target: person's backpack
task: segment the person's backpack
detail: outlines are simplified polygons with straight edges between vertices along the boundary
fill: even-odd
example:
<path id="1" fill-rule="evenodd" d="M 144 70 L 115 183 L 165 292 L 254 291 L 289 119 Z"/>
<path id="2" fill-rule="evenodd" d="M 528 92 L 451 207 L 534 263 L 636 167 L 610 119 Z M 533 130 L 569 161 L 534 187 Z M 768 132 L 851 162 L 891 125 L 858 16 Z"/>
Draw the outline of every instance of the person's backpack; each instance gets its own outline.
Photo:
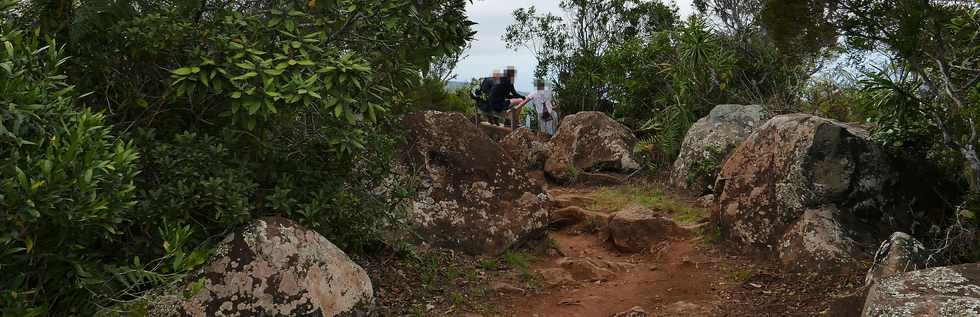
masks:
<path id="1" fill-rule="evenodd" d="M 551 112 L 546 109 L 545 108 L 542 114 L 541 112 L 541 120 L 545 122 L 551 121 L 552 120 L 552 116 Z"/>
<path id="2" fill-rule="evenodd" d="M 493 78 L 488 77 L 480 79 L 479 85 L 475 87 L 471 92 L 471 96 L 476 102 L 479 109 L 482 110 L 487 111 L 489 107 L 489 96 L 494 84 Z"/>
<path id="3" fill-rule="evenodd" d="M 489 96 L 491 91 L 493 88 L 494 82 L 493 78 L 483 78 L 480 83 L 479 87 L 481 87 L 479 89 L 482 95 L 483 100 L 489 100 Z"/>

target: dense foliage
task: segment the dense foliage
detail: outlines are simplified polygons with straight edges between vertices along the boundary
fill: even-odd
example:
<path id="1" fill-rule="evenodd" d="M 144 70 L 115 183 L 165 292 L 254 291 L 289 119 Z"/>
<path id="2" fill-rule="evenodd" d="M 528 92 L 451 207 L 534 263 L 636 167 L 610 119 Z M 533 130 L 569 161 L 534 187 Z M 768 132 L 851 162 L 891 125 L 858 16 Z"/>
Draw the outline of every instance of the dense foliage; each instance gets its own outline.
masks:
<path id="1" fill-rule="evenodd" d="M 315 229 L 348 251 L 370 250 L 382 242 L 382 234 L 402 227 L 401 199 L 411 194 L 411 185 L 391 172 L 398 139 L 393 114 L 423 107 L 417 92 L 430 88 L 422 76 L 438 58 L 459 53 L 472 35 L 464 10 L 465 0 L 415 1 L 336 0 L 332 1 L 99 1 L 4 1 L 2 7 L 0 70 L 0 187 L 0 275 L 7 277 L 0 281 L 0 314 L 14 316 L 37 315 L 89 315 L 115 312 L 151 288 L 177 280 L 203 263 L 217 240 L 258 216 L 283 215 Z"/>
<path id="2" fill-rule="evenodd" d="M 561 1 L 567 17 L 536 13 L 533 7 L 514 11 L 516 23 L 509 27 L 504 39 L 511 48 L 528 48 L 538 56 L 537 76 L 554 81 L 557 98 L 563 111 L 571 113 L 586 110 L 604 111 L 643 133 L 645 138 L 639 149 L 648 152 L 653 148 L 669 159 L 677 154 L 683 136 L 696 119 L 706 115 L 714 105 L 724 103 L 766 103 L 783 110 L 799 104 L 798 93 L 813 64 L 788 59 L 778 54 L 755 20 L 749 18 L 755 11 L 737 6 L 733 9 L 703 3 L 702 10 L 719 13 L 722 23 L 715 23 L 714 16 L 696 15 L 684 21 L 677 14 L 677 10 L 659 1 Z"/>

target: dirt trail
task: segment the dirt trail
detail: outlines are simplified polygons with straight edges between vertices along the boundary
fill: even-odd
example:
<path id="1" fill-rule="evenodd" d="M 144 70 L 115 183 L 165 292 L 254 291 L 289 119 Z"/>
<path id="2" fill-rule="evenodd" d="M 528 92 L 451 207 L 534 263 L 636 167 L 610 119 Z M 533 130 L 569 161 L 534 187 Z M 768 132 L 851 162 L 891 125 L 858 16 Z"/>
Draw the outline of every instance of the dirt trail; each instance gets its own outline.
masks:
<path id="1" fill-rule="evenodd" d="M 727 254 L 720 246 L 706 242 L 701 234 L 686 238 L 676 238 L 654 245 L 649 253 L 637 254 L 623 254 L 614 249 L 601 231 L 590 224 L 577 224 L 549 233 L 552 249 L 558 249 L 536 260 L 529 268 L 536 286 L 523 292 L 510 291 L 496 299 L 497 315 L 518 316 L 606 317 L 638 307 L 652 316 L 748 316 L 851 315 L 853 308 L 842 314 L 832 309 L 828 291 L 848 287 L 839 277 L 821 280 L 815 276 L 781 275 L 757 259 Z M 552 189 L 552 193 L 561 203 L 604 212 L 614 211 L 595 202 L 596 189 Z M 560 272 L 571 272 L 574 277 L 561 276 Z M 569 262 L 595 264 L 591 265 L 569 265 Z"/>

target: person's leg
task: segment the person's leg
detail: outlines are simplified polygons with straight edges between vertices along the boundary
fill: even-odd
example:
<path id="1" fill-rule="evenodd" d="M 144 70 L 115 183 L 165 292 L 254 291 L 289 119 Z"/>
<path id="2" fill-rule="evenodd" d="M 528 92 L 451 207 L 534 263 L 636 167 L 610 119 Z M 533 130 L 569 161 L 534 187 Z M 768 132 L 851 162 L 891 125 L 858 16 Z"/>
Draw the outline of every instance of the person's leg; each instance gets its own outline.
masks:
<path id="1" fill-rule="evenodd" d="M 516 109 L 514 109 L 513 108 L 508 111 L 511 123 L 511 129 L 517 129 L 519 126 L 519 111 Z"/>
<path id="2" fill-rule="evenodd" d="M 513 99 L 508 99 L 510 105 L 509 109 L 512 125 L 512 129 L 517 129 L 520 125 L 520 119 L 521 109 L 514 108 L 522 104 L 525 99 L 515 98 Z"/>
<path id="3" fill-rule="evenodd" d="M 537 121 L 538 125 L 538 131 L 542 132 L 547 134 L 547 130 L 550 123 L 550 121 L 545 121 L 543 117 L 542 113 L 537 113 L 536 116 Z"/>

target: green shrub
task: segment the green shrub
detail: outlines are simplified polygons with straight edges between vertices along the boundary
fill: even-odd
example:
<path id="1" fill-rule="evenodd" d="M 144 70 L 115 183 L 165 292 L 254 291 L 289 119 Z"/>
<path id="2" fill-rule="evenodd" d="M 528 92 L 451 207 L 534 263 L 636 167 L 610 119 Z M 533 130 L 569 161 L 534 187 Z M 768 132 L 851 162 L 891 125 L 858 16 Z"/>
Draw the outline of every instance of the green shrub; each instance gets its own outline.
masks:
<path id="1" fill-rule="evenodd" d="M 130 309 L 146 291 L 181 279 L 205 262 L 218 239 L 256 217 L 276 215 L 289 217 L 315 229 L 350 253 L 376 247 L 383 235 L 404 225 L 402 198 L 412 195 L 411 186 L 391 173 L 397 139 L 391 126 L 393 107 L 420 78 L 419 73 L 437 56 L 458 50 L 471 36 L 462 1 L 360 0 L 344 1 L 231 1 L 202 7 L 197 2 L 111 1 L 82 2 L 59 0 L 38 5 L 28 1 L 0 0 L 0 77 L 0 268 L 0 315 L 92 315 Z M 66 45 L 41 47 L 38 38 L 55 38 Z M 73 107 L 84 101 L 102 111 L 101 115 Z M 134 140 L 128 143 L 113 137 L 111 131 Z M 72 84 L 89 93 L 76 97 Z M 29 37 L 19 30 L 39 26 Z M 143 150 L 137 162 L 136 146 Z M 74 58 L 63 58 L 62 49 Z"/>
<path id="2" fill-rule="evenodd" d="M 427 110 L 433 110 L 447 112 L 460 112 L 469 115 L 473 115 L 476 111 L 474 102 L 469 96 L 471 86 L 465 86 L 461 88 L 453 90 L 448 90 L 445 85 L 440 79 L 427 77 L 422 79 L 417 86 L 411 88 L 403 101 L 395 110 L 398 113 L 408 113 Z"/>
<path id="3" fill-rule="evenodd" d="M 135 215 L 133 178 L 137 173 L 134 163 L 139 157 L 132 145 L 114 137 L 100 114 L 73 108 L 74 92 L 58 69 L 65 60 L 53 40 L 42 47 L 37 36 L 30 36 L 5 24 L 0 26 L 0 41 L 4 48 L 0 53 L 0 211 L 0 307 L 0 313 L 6 316 L 30 316 L 66 312 L 87 315 L 92 311 L 99 295 L 111 290 L 112 263 L 128 260 L 116 252 L 129 240 L 125 235 Z"/>

